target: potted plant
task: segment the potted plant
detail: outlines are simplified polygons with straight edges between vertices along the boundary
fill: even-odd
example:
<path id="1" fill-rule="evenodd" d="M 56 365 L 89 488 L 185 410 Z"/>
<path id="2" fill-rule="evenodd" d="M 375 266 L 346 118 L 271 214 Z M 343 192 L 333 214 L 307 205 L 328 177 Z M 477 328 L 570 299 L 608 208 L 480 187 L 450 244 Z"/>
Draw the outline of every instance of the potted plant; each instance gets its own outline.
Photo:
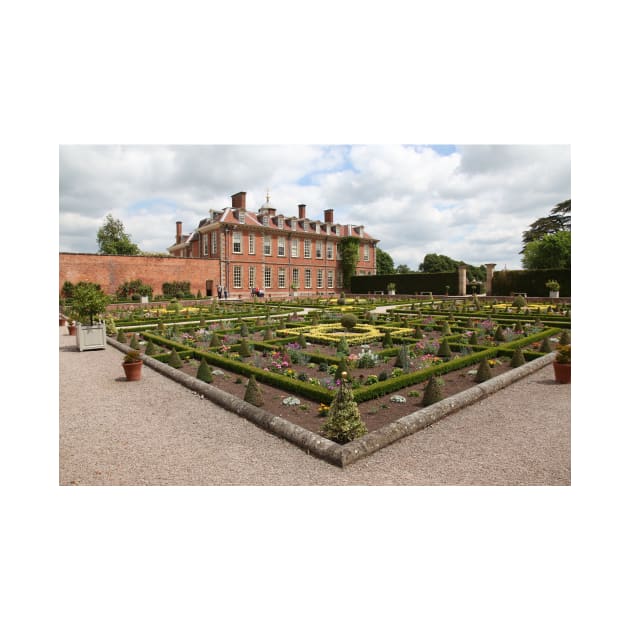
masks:
<path id="1" fill-rule="evenodd" d="M 555 379 L 558 383 L 571 383 L 571 344 L 561 345 L 557 346 L 555 360 L 553 364 Z"/>
<path id="2" fill-rule="evenodd" d="M 298 285 L 294 283 L 290 285 L 291 291 L 291 296 L 295 296 L 298 288 Z"/>
<path id="3" fill-rule="evenodd" d="M 391 282 L 387 284 L 387 290 L 389 295 L 395 295 L 396 284 L 392 282 Z"/>
<path id="4" fill-rule="evenodd" d="M 559 298 L 559 293 L 560 285 L 557 281 L 552 279 L 547 281 L 545 285 L 549 290 L 549 298 Z"/>
<path id="5" fill-rule="evenodd" d="M 76 285 L 73 296 L 72 312 L 79 324 L 76 331 L 77 345 L 80 351 L 88 349 L 104 349 L 106 345 L 106 326 L 100 319 L 110 299 L 103 293 L 98 285 L 87 282 L 81 282 Z M 96 319 L 100 320 L 95 323 Z"/>
<path id="6" fill-rule="evenodd" d="M 140 352 L 137 350 L 130 350 L 125 356 L 122 364 L 125 374 L 127 380 L 132 381 L 140 380 L 141 376 L 141 370 L 143 362 Z"/>

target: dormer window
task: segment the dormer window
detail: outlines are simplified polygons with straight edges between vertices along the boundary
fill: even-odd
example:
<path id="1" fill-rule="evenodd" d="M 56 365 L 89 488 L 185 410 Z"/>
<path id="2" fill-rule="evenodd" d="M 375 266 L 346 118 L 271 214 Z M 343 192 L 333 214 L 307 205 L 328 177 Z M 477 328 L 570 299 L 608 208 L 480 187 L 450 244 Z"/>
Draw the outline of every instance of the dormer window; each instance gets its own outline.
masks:
<path id="1" fill-rule="evenodd" d="M 363 237 L 363 226 L 359 226 L 358 228 L 358 232 L 360 237 Z"/>
<path id="2" fill-rule="evenodd" d="M 244 224 L 245 222 L 245 211 L 241 210 L 239 210 L 238 213 L 238 219 L 239 223 Z"/>
<path id="3" fill-rule="evenodd" d="M 315 230 L 316 234 L 319 234 L 320 232 L 320 225 L 321 224 L 317 223 L 315 225 Z"/>
<path id="4" fill-rule="evenodd" d="M 277 219 L 277 224 L 279 229 L 284 229 L 284 218 L 281 216 L 280 215 Z"/>
<path id="5" fill-rule="evenodd" d="M 268 227 L 269 225 L 269 216 L 266 214 L 265 213 L 262 217 L 262 222 L 263 226 Z"/>
<path id="6" fill-rule="evenodd" d="M 295 231 L 297 226 L 297 222 L 296 219 L 291 219 L 290 223 L 292 232 L 293 231 Z"/>

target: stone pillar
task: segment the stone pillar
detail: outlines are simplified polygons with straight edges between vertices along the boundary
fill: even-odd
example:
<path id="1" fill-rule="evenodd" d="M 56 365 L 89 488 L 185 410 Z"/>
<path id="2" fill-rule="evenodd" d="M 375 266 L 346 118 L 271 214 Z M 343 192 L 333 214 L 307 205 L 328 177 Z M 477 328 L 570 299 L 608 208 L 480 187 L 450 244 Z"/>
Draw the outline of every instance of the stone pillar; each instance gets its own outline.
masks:
<path id="1" fill-rule="evenodd" d="M 467 275 L 466 273 L 467 269 L 467 265 L 458 265 L 458 280 L 459 280 L 458 284 L 459 286 L 458 291 L 458 295 L 462 296 L 466 296 L 466 283 Z"/>
<path id="2" fill-rule="evenodd" d="M 486 295 L 492 295 L 492 282 L 493 274 L 496 264 L 492 263 L 486 263 L 486 271 L 487 275 L 486 280 Z"/>

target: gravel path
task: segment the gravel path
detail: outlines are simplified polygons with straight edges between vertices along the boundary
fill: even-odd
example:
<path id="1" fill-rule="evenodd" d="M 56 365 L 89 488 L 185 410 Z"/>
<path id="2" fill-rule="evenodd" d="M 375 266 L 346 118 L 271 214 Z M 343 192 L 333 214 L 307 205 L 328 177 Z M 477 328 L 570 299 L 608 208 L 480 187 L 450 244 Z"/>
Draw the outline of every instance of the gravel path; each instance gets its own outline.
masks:
<path id="1" fill-rule="evenodd" d="M 140 382 L 126 382 L 121 365 L 122 354 L 109 345 L 105 350 L 78 352 L 65 326 L 60 329 L 60 485 L 245 485 L 249 486 L 324 485 L 570 485 L 570 385 L 555 385 L 551 365 L 483 400 L 342 470 L 311 456 L 283 440 L 265 432 L 244 419 L 209 402 L 145 366 Z"/>

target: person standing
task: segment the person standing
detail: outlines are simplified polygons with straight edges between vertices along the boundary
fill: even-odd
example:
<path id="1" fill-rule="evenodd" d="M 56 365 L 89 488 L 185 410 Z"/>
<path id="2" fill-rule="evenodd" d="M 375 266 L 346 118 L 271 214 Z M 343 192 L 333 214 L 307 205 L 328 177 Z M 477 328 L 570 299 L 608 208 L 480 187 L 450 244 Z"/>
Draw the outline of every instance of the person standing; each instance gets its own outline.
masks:
<path id="1" fill-rule="evenodd" d="M 221 285 L 220 284 L 217 288 L 218 299 L 221 300 L 222 296 L 222 293 L 223 289 Z"/>

